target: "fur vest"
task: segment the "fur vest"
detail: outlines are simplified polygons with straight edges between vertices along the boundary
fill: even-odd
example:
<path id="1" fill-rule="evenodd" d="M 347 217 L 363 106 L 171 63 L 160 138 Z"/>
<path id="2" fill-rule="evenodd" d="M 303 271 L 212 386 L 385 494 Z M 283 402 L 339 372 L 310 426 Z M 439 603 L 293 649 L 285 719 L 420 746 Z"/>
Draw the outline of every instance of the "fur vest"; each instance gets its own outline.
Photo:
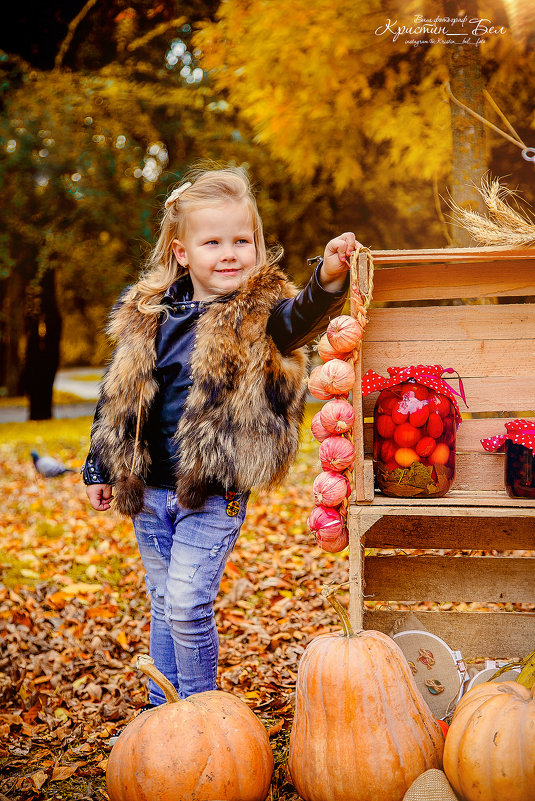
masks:
<path id="1" fill-rule="evenodd" d="M 283 356 L 266 332 L 269 314 L 278 301 L 296 296 L 297 290 L 277 266 L 263 266 L 255 271 L 239 290 L 209 302 L 197 323 L 190 370 L 192 383 L 175 436 L 178 457 L 177 492 L 179 503 L 186 508 L 197 509 L 204 503 L 210 488 L 216 482 L 227 489 L 243 492 L 253 488 L 270 489 L 284 478 L 296 454 L 306 392 L 306 355 L 303 347 Z M 98 416 L 92 429 L 92 444 L 101 462 L 115 479 L 115 502 L 119 512 L 135 516 L 142 508 L 145 477 L 150 458 L 142 427 L 159 388 L 153 374 L 156 363 L 156 338 L 160 318 L 139 313 L 137 288 L 133 286 L 112 314 L 108 330 L 117 345 L 102 385 Z"/>

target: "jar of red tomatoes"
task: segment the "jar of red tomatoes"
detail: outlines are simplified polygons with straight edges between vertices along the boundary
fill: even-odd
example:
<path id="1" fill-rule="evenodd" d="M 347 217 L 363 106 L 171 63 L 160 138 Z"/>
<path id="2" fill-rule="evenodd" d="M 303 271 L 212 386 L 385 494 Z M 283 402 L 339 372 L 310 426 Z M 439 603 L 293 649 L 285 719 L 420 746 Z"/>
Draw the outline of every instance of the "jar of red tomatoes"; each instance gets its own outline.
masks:
<path id="1" fill-rule="evenodd" d="M 481 440 L 484 448 L 489 451 L 505 450 L 505 487 L 508 495 L 513 498 L 535 499 L 535 422 L 523 419 L 517 419 L 504 424 L 508 433 Z"/>
<path id="2" fill-rule="evenodd" d="M 455 452 L 456 430 L 461 420 L 453 390 L 441 377 L 443 370 L 439 365 L 427 367 L 389 368 L 390 379 L 385 379 L 370 371 L 363 377 L 363 393 L 367 394 L 386 382 L 387 386 L 381 390 L 374 409 L 374 467 L 376 487 L 385 495 L 395 497 L 435 498 L 444 496 L 451 488 L 455 473 Z"/>
<path id="3" fill-rule="evenodd" d="M 535 498 L 535 455 L 531 449 L 521 444 L 516 444 L 508 439 L 505 446 L 505 484 L 507 493 L 510 497 L 527 498 L 531 499 Z"/>

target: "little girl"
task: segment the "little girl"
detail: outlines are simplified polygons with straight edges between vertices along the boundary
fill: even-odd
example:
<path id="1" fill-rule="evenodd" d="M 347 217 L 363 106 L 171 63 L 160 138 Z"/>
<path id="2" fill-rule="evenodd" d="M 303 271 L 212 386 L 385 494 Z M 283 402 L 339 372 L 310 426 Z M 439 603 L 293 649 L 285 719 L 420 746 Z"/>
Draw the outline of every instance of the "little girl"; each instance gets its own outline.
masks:
<path id="1" fill-rule="evenodd" d="M 306 391 L 306 357 L 303 346 L 326 329 L 330 317 L 340 314 L 347 291 L 348 256 L 358 244 L 353 233 L 345 233 L 329 242 L 307 286 L 299 294 L 276 264 L 279 254 L 267 254 L 259 215 L 246 173 L 238 168 L 196 172 L 166 199 L 160 235 L 140 280 L 125 291 L 112 311 L 109 332 L 117 345 L 103 381 L 92 431 L 90 452 L 82 473 L 92 507 L 103 512 L 110 508 L 113 491 L 117 510 L 132 517 L 151 602 L 150 654 L 182 697 L 216 688 L 219 643 L 212 610 L 227 559 L 234 546 L 244 519 L 249 489 L 272 487 L 284 477 L 296 453 Z M 165 703 L 162 691 L 149 681 L 150 704 Z"/>

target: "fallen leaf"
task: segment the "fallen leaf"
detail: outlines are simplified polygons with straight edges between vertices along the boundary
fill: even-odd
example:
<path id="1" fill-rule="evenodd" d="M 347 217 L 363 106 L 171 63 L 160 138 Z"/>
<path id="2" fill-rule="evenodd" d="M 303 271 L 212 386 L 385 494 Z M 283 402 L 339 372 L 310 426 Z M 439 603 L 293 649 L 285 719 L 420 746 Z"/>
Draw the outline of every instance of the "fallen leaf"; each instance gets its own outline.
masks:
<path id="1" fill-rule="evenodd" d="M 71 777 L 78 770 L 79 764 L 77 763 L 73 765 L 58 766 L 54 767 L 51 777 L 50 781 L 62 781 Z"/>
<path id="2" fill-rule="evenodd" d="M 118 606 L 109 604 L 107 605 L 100 605 L 92 607 L 86 611 L 86 616 L 90 618 L 97 618 L 104 619 L 115 618 L 118 610 Z"/>
<path id="3" fill-rule="evenodd" d="M 0 713 L 0 722 L 7 723 L 11 725 L 20 725 L 23 723 L 20 710 L 18 713 Z"/>
<path id="4" fill-rule="evenodd" d="M 40 684 L 49 682 L 51 678 L 51 676 L 45 675 L 34 679 L 34 685 L 38 685 Z"/>
<path id="5" fill-rule="evenodd" d="M 30 569 L 24 568 L 20 570 L 20 574 L 25 578 L 34 579 L 38 579 L 40 578 L 39 574 L 35 571 Z"/>
<path id="6" fill-rule="evenodd" d="M 85 694 L 93 701 L 101 701 L 103 694 L 103 689 L 100 685 L 93 682 L 89 682 L 84 689 Z"/>
<path id="7" fill-rule="evenodd" d="M 270 738 L 275 735 L 279 733 L 282 729 L 284 724 L 284 720 L 282 717 L 278 722 L 269 727 L 267 731 L 268 735 Z"/>
<path id="8" fill-rule="evenodd" d="M 48 776 L 46 772 L 42 770 L 39 770 L 31 775 L 31 779 L 35 787 L 39 790 L 45 783 L 48 779 Z"/>
<path id="9" fill-rule="evenodd" d="M 123 649 L 128 650 L 128 640 L 124 631 L 121 630 L 116 636 L 116 640 Z"/>
<path id="10" fill-rule="evenodd" d="M 92 594 L 97 592 L 102 589 L 102 585 L 97 583 L 93 584 L 81 582 L 77 583 L 74 583 L 64 587 L 61 592 L 65 597 L 72 596 L 76 596 L 84 594 Z"/>

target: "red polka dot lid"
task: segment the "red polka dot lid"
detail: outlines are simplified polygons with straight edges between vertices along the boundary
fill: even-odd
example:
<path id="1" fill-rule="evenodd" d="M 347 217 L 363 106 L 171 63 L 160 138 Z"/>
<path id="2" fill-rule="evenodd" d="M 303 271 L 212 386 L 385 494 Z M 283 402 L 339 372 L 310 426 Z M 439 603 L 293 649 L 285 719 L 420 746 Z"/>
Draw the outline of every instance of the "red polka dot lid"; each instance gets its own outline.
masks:
<path id="1" fill-rule="evenodd" d="M 446 373 L 457 373 L 453 368 L 444 368 L 440 365 L 414 365 L 403 367 L 388 367 L 389 378 L 385 378 L 372 370 L 368 370 L 362 378 L 362 392 L 363 396 L 400 384 L 411 378 L 443 395 L 447 396 L 454 404 L 457 428 L 462 420 L 456 396 L 461 397 L 466 405 L 464 389 L 459 376 L 459 392 L 453 389 L 442 376 Z"/>
<path id="2" fill-rule="evenodd" d="M 532 450 L 535 456 L 535 421 L 523 419 L 516 419 L 504 424 L 508 434 L 501 434 L 488 438 L 482 439 L 481 443 L 486 451 L 491 452 L 495 452 L 503 448 L 507 439 L 514 443 L 522 445 Z"/>

